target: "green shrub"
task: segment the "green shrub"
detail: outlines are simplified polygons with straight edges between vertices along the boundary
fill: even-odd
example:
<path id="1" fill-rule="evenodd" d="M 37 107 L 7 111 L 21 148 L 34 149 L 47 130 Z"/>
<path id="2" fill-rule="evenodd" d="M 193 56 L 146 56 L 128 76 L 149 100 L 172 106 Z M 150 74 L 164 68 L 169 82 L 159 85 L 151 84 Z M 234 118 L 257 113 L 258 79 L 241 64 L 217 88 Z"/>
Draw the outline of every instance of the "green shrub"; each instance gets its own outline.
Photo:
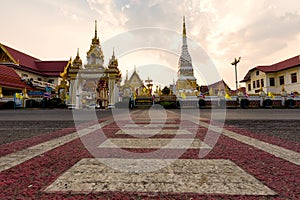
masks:
<path id="1" fill-rule="evenodd" d="M 58 108 L 67 108 L 67 105 L 64 103 L 59 103 L 58 106 Z"/>
<path id="2" fill-rule="evenodd" d="M 161 102 L 160 105 L 164 107 L 166 109 L 170 109 L 171 107 L 171 102 L 164 101 L 166 102 Z"/>
<path id="3" fill-rule="evenodd" d="M 168 95 L 170 92 L 170 88 L 169 88 L 166 86 L 165 86 L 162 91 L 162 92 L 164 95 Z"/>
<path id="4" fill-rule="evenodd" d="M 170 101 L 164 101 L 160 102 L 160 105 L 164 107 L 166 109 L 172 109 L 177 107 L 176 104 L 176 102 Z"/>
<path id="5" fill-rule="evenodd" d="M 250 103 L 251 102 L 247 99 L 242 99 L 240 103 L 241 108 L 245 109 L 249 107 Z"/>
<path id="6" fill-rule="evenodd" d="M 273 100 L 269 99 L 265 99 L 263 102 L 263 106 L 266 108 L 272 107 L 273 104 Z"/>
<path id="7" fill-rule="evenodd" d="M 200 109 L 201 108 L 205 108 L 206 104 L 206 101 L 203 99 L 199 99 L 198 104 Z"/>
<path id="8" fill-rule="evenodd" d="M 14 109 L 14 101 L 9 101 L 5 103 L 3 107 L 5 109 Z"/>
<path id="9" fill-rule="evenodd" d="M 33 99 L 28 99 L 30 100 L 26 100 L 26 108 L 39 108 L 40 107 L 40 103 Z"/>
<path id="10" fill-rule="evenodd" d="M 291 108 L 295 107 L 296 103 L 297 102 L 293 99 L 289 99 L 285 101 L 285 106 Z"/>

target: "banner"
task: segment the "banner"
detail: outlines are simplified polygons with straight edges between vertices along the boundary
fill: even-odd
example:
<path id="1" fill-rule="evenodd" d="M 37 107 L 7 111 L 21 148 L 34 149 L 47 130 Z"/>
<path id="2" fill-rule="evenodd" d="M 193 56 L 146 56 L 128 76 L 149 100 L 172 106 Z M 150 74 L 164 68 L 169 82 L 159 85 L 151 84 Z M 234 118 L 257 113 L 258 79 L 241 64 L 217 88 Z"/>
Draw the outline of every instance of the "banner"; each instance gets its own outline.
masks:
<path id="1" fill-rule="evenodd" d="M 14 96 L 14 104 L 15 108 L 18 107 L 22 107 L 22 102 L 23 94 L 21 93 L 15 93 Z"/>

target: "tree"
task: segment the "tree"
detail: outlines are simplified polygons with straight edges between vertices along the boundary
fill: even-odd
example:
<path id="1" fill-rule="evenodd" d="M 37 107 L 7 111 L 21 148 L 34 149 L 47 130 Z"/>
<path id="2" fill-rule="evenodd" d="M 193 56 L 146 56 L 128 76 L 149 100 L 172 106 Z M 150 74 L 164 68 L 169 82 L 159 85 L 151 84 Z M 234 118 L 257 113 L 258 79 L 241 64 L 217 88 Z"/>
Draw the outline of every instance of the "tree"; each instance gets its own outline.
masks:
<path id="1" fill-rule="evenodd" d="M 165 86 L 162 91 L 163 94 L 166 95 L 170 94 L 170 88 L 169 88 L 166 86 Z"/>

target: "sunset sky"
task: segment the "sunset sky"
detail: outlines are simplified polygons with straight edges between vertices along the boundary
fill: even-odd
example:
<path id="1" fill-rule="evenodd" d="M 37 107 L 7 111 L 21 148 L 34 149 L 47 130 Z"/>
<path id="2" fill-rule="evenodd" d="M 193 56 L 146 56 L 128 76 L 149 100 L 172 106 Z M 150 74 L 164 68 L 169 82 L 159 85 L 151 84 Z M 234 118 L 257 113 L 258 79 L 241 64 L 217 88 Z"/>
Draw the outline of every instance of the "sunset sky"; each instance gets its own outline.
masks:
<path id="1" fill-rule="evenodd" d="M 242 56 L 241 61 L 238 66 L 238 79 L 242 80 L 248 70 L 258 65 L 269 65 L 300 54 L 300 1 L 296 0 L 203 0 L 97 0 L 1 0 L 0 42 L 11 47 L 43 60 L 68 60 L 70 56 L 75 57 L 78 47 L 83 62 L 94 35 L 94 21 L 98 20 L 98 35 L 103 46 L 106 65 L 111 56 L 113 47 L 119 60 L 119 66 L 124 76 L 127 70 L 132 71 L 135 65 L 144 80 L 149 76 L 154 82 L 166 84 L 176 78 L 177 64 L 181 45 L 182 17 L 186 15 L 187 34 L 189 38 L 189 46 L 196 72 L 196 76 L 200 85 L 213 83 L 214 79 L 206 78 L 213 75 L 208 72 L 213 63 L 221 77 L 234 89 L 235 87 L 234 68 L 230 63 L 237 57 Z"/>

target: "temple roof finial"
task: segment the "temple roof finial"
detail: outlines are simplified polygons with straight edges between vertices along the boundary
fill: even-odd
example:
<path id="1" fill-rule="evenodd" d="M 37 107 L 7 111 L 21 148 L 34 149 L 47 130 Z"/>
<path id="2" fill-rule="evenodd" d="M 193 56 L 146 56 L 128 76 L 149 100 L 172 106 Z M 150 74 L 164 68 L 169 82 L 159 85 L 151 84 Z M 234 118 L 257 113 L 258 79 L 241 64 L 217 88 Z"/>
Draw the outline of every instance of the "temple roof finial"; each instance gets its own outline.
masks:
<path id="1" fill-rule="evenodd" d="M 79 47 L 77 50 L 77 55 L 79 58 Z"/>
<path id="2" fill-rule="evenodd" d="M 95 38 L 97 38 L 97 20 L 95 20 Z"/>
<path id="3" fill-rule="evenodd" d="M 92 45 L 100 45 L 100 43 L 99 39 L 97 35 L 97 20 L 95 20 L 95 35 L 93 39 L 92 40 Z"/>
<path id="4" fill-rule="evenodd" d="M 185 20 L 185 16 L 183 16 L 183 37 L 186 37 L 186 31 Z"/>

